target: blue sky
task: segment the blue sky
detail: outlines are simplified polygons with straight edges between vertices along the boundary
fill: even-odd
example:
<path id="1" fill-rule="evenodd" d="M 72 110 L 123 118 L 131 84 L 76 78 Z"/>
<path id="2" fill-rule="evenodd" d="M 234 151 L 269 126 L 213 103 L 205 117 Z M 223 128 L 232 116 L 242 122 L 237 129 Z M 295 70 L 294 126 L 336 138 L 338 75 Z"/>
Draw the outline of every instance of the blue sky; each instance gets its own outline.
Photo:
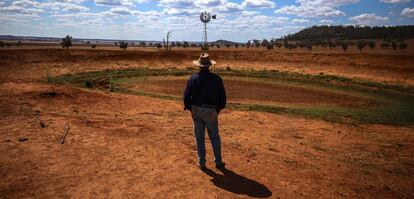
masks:
<path id="1" fill-rule="evenodd" d="M 235 41 L 246 41 L 251 39 L 276 38 L 302 29 L 314 25 L 358 25 L 365 26 L 414 25 L 414 0 L 289 0 L 285 1 L 259 0 L 15 0 L 1 0 L 0 5 L 0 34 L 62 37 L 68 34 L 78 38 L 124 39 L 145 40 L 161 40 L 169 30 L 173 32 L 173 40 L 200 41 L 202 36 L 202 24 L 199 19 L 200 12 L 206 10 L 218 16 L 216 20 L 212 20 L 208 25 L 209 40 L 225 39 Z"/>

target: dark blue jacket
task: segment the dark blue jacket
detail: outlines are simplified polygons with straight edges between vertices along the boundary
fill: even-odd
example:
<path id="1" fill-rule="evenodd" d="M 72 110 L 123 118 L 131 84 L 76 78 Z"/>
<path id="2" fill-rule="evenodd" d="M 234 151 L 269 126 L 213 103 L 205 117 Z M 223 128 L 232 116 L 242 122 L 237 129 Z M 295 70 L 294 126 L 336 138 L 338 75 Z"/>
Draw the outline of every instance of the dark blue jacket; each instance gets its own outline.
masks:
<path id="1" fill-rule="evenodd" d="M 225 108 L 226 104 L 226 94 L 223 82 L 221 77 L 207 70 L 201 70 L 201 71 L 192 75 L 188 81 L 184 93 L 184 110 L 191 110 L 191 105 L 215 105 L 217 110 L 219 111 Z"/>

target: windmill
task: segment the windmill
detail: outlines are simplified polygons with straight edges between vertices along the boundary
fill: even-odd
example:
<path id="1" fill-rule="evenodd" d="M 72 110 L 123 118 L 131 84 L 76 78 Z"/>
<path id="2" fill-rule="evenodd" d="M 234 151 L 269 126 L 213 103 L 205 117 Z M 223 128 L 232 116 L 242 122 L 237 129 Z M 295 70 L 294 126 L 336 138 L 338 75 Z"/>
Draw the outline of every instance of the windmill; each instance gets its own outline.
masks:
<path id="1" fill-rule="evenodd" d="M 207 48 L 207 23 L 210 22 L 211 19 L 216 19 L 216 15 L 211 15 L 209 12 L 205 11 L 200 14 L 200 19 L 203 24 L 204 22 L 203 37 L 202 35 L 203 50 L 206 50 Z"/>

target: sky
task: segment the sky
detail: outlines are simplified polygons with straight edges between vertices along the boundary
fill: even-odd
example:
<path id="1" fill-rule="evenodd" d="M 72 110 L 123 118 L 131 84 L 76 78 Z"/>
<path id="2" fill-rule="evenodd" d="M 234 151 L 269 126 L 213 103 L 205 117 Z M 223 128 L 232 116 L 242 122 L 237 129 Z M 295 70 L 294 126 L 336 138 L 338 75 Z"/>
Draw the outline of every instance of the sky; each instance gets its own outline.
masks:
<path id="1" fill-rule="evenodd" d="M 0 0 L 0 35 L 38 36 L 59 37 L 70 35 L 76 38 L 134 40 L 162 40 L 168 31 L 172 31 L 172 40 L 179 41 L 201 41 L 203 24 L 198 17 L 203 10 L 217 16 L 217 19 L 213 19 L 207 24 L 208 30 L 208 41 L 214 41 L 220 39 L 242 42 L 253 39 L 265 39 L 277 38 L 313 25 L 350 25 L 371 26 L 414 25 L 414 0 L 272 0 L 132 0 Z"/>

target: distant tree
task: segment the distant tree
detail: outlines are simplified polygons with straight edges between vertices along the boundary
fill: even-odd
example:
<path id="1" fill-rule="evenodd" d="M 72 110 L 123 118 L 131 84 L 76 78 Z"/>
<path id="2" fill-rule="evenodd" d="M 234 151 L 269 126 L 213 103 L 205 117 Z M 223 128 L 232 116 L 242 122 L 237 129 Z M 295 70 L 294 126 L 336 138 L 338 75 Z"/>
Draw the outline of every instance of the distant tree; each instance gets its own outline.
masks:
<path id="1" fill-rule="evenodd" d="M 298 48 L 297 47 L 297 45 L 295 44 L 288 44 L 288 49 L 290 50 Z"/>
<path id="2" fill-rule="evenodd" d="M 400 50 L 405 50 L 407 47 L 408 49 L 408 47 L 407 43 L 403 42 L 400 42 L 399 46 Z"/>
<path id="3" fill-rule="evenodd" d="M 216 46 L 218 48 L 220 48 L 221 47 L 219 43 L 217 43 Z"/>
<path id="4" fill-rule="evenodd" d="M 139 42 L 139 46 L 142 47 L 146 47 L 146 43 L 144 41 L 140 41 L 142 42 Z"/>
<path id="5" fill-rule="evenodd" d="M 119 44 L 119 48 L 126 50 L 128 47 L 128 43 L 124 41 L 123 41 Z"/>
<path id="6" fill-rule="evenodd" d="M 381 48 L 386 49 L 390 47 L 390 45 L 388 43 L 384 42 L 381 44 Z"/>
<path id="7" fill-rule="evenodd" d="M 280 49 L 283 45 L 283 44 L 278 42 L 274 44 L 276 45 L 274 46 L 276 46 Z"/>
<path id="8" fill-rule="evenodd" d="M 398 47 L 397 42 L 393 41 L 392 42 L 391 47 L 392 45 L 393 50 L 397 50 Z"/>
<path id="9" fill-rule="evenodd" d="M 255 47 L 259 47 L 260 45 L 260 41 L 256 39 L 254 39 L 253 42 L 253 44 Z"/>
<path id="10" fill-rule="evenodd" d="M 234 46 L 236 47 L 234 48 L 238 48 L 239 46 L 239 44 L 237 42 Z"/>
<path id="11" fill-rule="evenodd" d="M 157 43 L 156 46 L 157 49 L 161 49 L 162 47 L 163 46 L 159 43 Z"/>
<path id="12" fill-rule="evenodd" d="M 72 47 L 72 37 L 68 35 L 64 38 L 62 38 L 62 43 L 61 41 L 62 48 L 66 48 L 67 50 L 71 45 Z"/>
<path id="13" fill-rule="evenodd" d="M 183 48 L 189 47 L 189 45 L 188 41 L 183 41 Z"/>
<path id="14" fill-rule="evenodd" d="M 343 51 L 344 51 L 345 53 L 348 48 L 348 44 L 346 42 L 342 42 L 341 45 Z"/>
<path id="15" fill-rule="evenodd" d="M 20 40 L 16 43 L 16 47 L 20 47 L 21 45 L 21 41 Z"/>
<path id="16" fill-rule="evenodd" d="M 267 49 L 267 47 L 269 43 L 270 42 L 266 39 L 263 39 L 261 42 L 262 47 L 266 47 Z"/>
<path id="17" fill-rule="evenodd" d="M 92 45 L 91 43 L 91 48 L 95 49 L 97 45 L 93 43 Z"/>
<path id="18" fill-rule="evenodd" d="M 267 50 L 272 50 L 274 48 L 272 44 L 270 43 L 268 43 L 266 47 Z"/>
<path id="19" fill-rule="evenodd" d="M 368 42 L 368 44 L 371 50 L 373 50 L 374 49 L 376 45 L 375 41 L 372 41 Z"/>
<path id="20" fill-rule="evenodd" d="M 201 50 L 208 51 L 209 49 L 209 44 L 204 44 L 206 45 L 200 45 Z M 192 47 L 197 47 L 197 44 L 191 44 Z"/>
<path id="21" fill-rule="evenodd" d="M 225 44 L 226 48 L 229 48 L 231 45 L 228 43 Z"/>
<path id="22" fill-rule="evenodd" d="M 114 42 L 114 45 L 117 46 L 118 46 L 118 42 Z"/>
<path id="23" fill-rule="evenodd" d="M 153 47 L 154 45 L 151 41 L 149 44 L 149 47 Z"/>
<path id="24" fill-rule="evenodd" d="M 288 41 L 286 40 L 284 40 L 283 46 L 285 47 L 283 48 L 287 48 L 286 49 L 290 47 L 288 46 L 290 46 Z"/>
<path id="25" fill-rule="evenodd" d="M 5 47 L 5 42 L 4 41 L 0 41 L 0 47 L 3 47 L 1 48 Z"/>
<path id="26" fill-rule="evenodd" d="M 366 46 L 366 42 L 363 40 L 359 40 L 357 43 L 357 47 L 360 51 L 361 53 L 362 51 L 362 49 Z"/>
<path id="27" fill-rule="evenodd" d="M 247 44 L 246 42 L 246 47 L 249 48 L 250 48 L 252 43 L 251 40 L 248 40 Z"/>

